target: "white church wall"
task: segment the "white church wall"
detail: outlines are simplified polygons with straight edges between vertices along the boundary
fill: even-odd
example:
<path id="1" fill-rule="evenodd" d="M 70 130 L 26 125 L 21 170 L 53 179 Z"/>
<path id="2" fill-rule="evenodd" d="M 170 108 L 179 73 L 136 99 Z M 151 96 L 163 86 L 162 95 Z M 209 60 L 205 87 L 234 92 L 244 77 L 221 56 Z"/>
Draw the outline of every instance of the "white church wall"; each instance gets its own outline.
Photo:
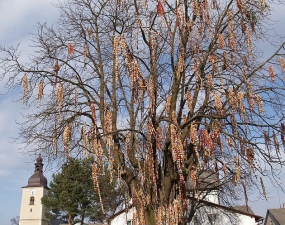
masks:
<path id="1" fill-rule="evenodd" d="M 46 188 L 42 187 L 24 187 L 22 190 L 22 199 L 20 213 L 20 221 L 19 225 L 48 225 L 50 221 L 46 218 L 45 213 L 45 206 L 41 204 L 41 199 L 45 193 Z M 31 204 L 30 199 L 31 201 L 31 197 L 34 197 L 34 204 Z"/>

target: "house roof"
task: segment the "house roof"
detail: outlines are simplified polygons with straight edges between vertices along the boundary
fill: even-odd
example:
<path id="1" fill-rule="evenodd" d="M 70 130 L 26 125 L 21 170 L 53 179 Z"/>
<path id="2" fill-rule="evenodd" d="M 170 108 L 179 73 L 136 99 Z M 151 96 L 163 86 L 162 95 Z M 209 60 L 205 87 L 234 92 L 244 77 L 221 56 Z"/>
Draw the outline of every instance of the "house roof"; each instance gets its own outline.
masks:
<path id="1" fill-rule="evenodd" d="M 248 207 L 245 205 L 241 206 L 236 206 L 232 207 L 233 209 L 247 213 L 254 214 L 250 207 Z"/>
<path id="2" fill-rule="evenodd" d="M 285 225 L 285 208 L 280 208 L 276 209 L 268 209 L 266 217 L 266 221 L 267 219 L 268 213 L 270 213 L 280 225 Z"/>
<path id="3" fill-rule="evenodd" d="M 230 207 L 224 206 L 210 202 L 202 200 L 199 201 L 199 202 L 209 206 L 220 208 L 231 212 L 246 215 L 252 217 L 256 219 L 256 222 L 264 218 L 261 216 L 255 215 L 251 209 L 249 207 L 245 206 L 240 206 Z M 112 216 L 107 219 L 108 223 L 109 222 L 119 215 L 123 213 L 128 211 L 126 208 L 120 211 L 119 211 Z M 132 206 L 129 206 L 129 210 L 131 207 Z M 283 219 L 285 219 L 284 217 Z"/>
<path id="4" fill-rule="evenodd" d="M 240 206 L 230 207 L 221 205 L 206 201 L 202 200 L 200 200 L 200 202 L 206 205 L 215 207 L 219 208 L 235 213 L 246 215 L 254 218 L 258 220 L 263 219 L 263 217 L 261 216 L 255 215 L 252 210 L 248 207 L 244 206 Z"/>
<path id="5" fill-rule="evenodd" d="M 34 174 L 30 177 L 28 181 L 28 185 L 25 187 L 46 187 L 47 189 L 47 179 L 43 174 L 43 166 L 44 164 L 42 162 L 43 160 L 40 154 L 39 157 L 36 159 L 35 168 Z"/>
<path id="6" fill-rule="evenodd" d="M 125 208 L 119 211 L 108 218 L 107 219 L 108 222 L 112 221 L 112 220 L 118 216 L 123 213 L 127 213 L 129 209 L 130 210 L 132 208 L 131 204 L 128 208 Z"/>

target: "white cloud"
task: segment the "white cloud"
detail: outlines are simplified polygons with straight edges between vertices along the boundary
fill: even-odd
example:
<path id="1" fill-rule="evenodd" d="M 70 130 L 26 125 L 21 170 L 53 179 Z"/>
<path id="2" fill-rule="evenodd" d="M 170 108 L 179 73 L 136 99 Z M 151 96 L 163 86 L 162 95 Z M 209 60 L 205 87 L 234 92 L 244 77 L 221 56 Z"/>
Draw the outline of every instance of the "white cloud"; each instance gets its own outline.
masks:
<path id="1" fill-rule="evenodd" d="M 14 35 L 21 30 L 29 30 L 39 21 L 46 22 L 50 21 L 54 21 L 57 17 L 57 9 L 56 11 L 52 4 L 58 2 L 54 0 L 43 0 L 39 1 L 35 0 L 24 0 L 26 1 L 18 0 L 0 0 L 0 25 L 1 23 L 0 30 L 1 34 L 5 34 L 5 36 L 10 33 Z M 15 38 L 20 39 L 16 36 Z"/>

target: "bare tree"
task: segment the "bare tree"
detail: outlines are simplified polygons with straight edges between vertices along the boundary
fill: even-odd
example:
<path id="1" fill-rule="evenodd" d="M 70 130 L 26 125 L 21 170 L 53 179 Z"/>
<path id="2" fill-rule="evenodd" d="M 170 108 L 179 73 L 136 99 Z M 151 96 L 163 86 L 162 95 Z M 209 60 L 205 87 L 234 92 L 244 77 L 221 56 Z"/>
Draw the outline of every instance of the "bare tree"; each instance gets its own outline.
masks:
<path id="1" fill-rule="evenodd" d="M 184 224 L 191 220 L 199 203 L 199 194 L 218 189 L 225 205 L 231 204 L 244 193 L 247 203 L 247 189 L 258 186 L 261 194 L 266 197 L 262 176 L 269 176 L 274 182 L 284 162 L 281 155 L 284 150 L 285 123 L 283 124 L 285 108 L 283 73 L 285 69 L 285 64 L 282 58 L 284 43 L 280 43 L 272 56 L 262 61 L 262 51 L 256 47 L 257 42 L 266 38 L 266 32 L 269 27 L 264 25 L 270 14 L 270 5 L 262 0 L 201 1 L 197 0 L 182 1 L 114 0 L 70 0 L 57 6 L 62 11 L 59 19 L 51 28 L 44 24 L 38 24 L 38 32 L 33 39 L 35 53 L 25 65 L 19 61 L 20 55 L 17 48 L 1 46 L 1 51 L 7 54 L 1 58 L 2 77 L 9 77 L 8 87 L 23 85 L 23 103 L 32 107 L 36 105 L 38 109 L 26 116 L 26 122 L 22 123 L 20 136 L 24 138 L 27 148 L 36 142 L 44 155 L 50 158 L 75 157 L 80 153 L 95 156 L 96 160 L 93 166 L 93 176 L 96 189 L 100 192 L 100 185 L 97 180 L 102 162 L 107 162 L 113 178 L 126 182 L 129 190 L 128 195 L 137 211 L 136 217 L 140 224 Z M 201 185 L 201 180 L 206 179 L 203 174 L 209 174 L 216 179 Z M 274 72 L 279 67 L 280 73 Z"/>
<path id="2" fill-rule="evenodd" d="M 11 221 L 10 219 L 11 225 L 19 225 L 19 218 L 21 217 L 18 216 L 14 218 L 12 218 Z"/>

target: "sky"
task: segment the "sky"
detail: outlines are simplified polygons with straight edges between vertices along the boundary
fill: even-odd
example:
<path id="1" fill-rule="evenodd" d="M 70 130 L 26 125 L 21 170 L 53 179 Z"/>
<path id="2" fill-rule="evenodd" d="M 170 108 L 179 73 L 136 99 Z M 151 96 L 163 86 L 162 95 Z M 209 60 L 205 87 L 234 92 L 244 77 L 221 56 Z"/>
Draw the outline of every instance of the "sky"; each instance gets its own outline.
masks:
<path id="1" fill-rule="evenodd" d="M 10 219 L 20 215 L 20 208 L 22 191 L 22 187 L 27 185 L 29 177 L 34 173 L 34 167 L 35 155 L 22 154 L 20 148 L 23 146 L 18 142 L 14 143 L 12 137 L 17 137 L 18 129 L 16 122 L 20 122 L 22 118 L 21 113 L 26 113 L 28 110 L 19 102 L 15 102 L 20 96 L 18 90 L 13 90 L 7 93 L 7 89 L 4 89 L 4 82 L 0 80 L 0 169 L 0 225 L 11 225 Z M 29 45 L 31 37 L 31 33 L 35 33 L 37 22 L 52 24 L 58 18 L 59 14 L 58 10 L 51 5 L 57 1 L 53 0 L 0 0 L 0 44 L 8 46 L 21 43 L 20 48 L 22 52 L 21 57 L 24 61 L 31 52 Z M 50 182 L 52 171 L 48 171 L 44 174 Z"/>
<path id="2" fill-rule="evenodd" d="M 19 90 L 12 90 L 7 93 L 7 88 L 5 90 L 3 80 L 0 84 L 0 178 L 0 225 L 11 225 L 10 219 L 20 215 L 20 211 L 21 197 L 22 191 L 21 187 L 27 186 L 29 177 L 33 174 L 34 168 L 34 162 L 37 156 L 34 154 L 22 154 L 21 149 L 22 145 L 18 142 L 15 143 L 11 137 L 16 137 L 18 133 L 18 127 L 16 123 L 22 120 L 21 113 L 27 113 L 28 111 L 21 103 L 14 101 L 20 98 Z M 9 46 L 21 43 L 20 48 L 22 52 L 22 59 L 25 60 L 32 51 L 29 47 L 31 37 L 31 33 L 36 33 L 36 25 L 38 21 L 42 23 L 46 22 L 50 25 L 55 22 L 59 15 L 59 11 L 51 5 L 58 0 L 0 0 L 0 44 Z M 256 214 L 265 217 L 267 208 L 279 208 L 280 204 L 285 203 L 285 194 L 279 189 L 273 187 L 269 180 L 264 180 L 268 196 L 268 201 L 262 200 L 257 198 L 255 193 L 249 196 L 250 200 L 249 205 Z M 285 6 L 277 6 L 273 15 L 275 21 L 280 21 L 276 26 L 276 30 L 281 31 L 285 38 L 284 24 L 285 18 L 284 14 Z M 45 175 L 50 182 L 52 172 L 49 168 L 45 167 Z M 267 54 L 273 51 L 269 45 L 264 45 Z M 280 175 L 283 179 L 285 183 L 285 168 Z"/>

